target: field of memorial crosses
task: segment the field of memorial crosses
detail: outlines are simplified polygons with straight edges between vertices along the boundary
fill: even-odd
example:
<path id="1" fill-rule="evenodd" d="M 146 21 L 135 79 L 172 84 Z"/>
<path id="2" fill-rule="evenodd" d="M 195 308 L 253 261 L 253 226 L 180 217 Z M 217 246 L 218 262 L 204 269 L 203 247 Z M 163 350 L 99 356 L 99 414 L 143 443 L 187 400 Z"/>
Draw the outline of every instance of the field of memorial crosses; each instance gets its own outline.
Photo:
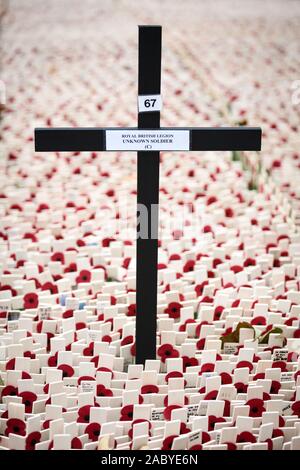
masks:
<path id="1" fill-rule="evenodd" d="M 158 0 L 142 2 L 132 0 L 78 1 L 11 0 L 0 2 L 1 42 L 0 173 L 0 449 L 35 450 L 65 449 L 244 450 L 300 450 L 300 5 L 298 1 L 215 0 L 211 2 Z M 160 178 L 160 228 L 158 270 L 157 359 L 135 365 L 135 281 L 136 153 L 34 153 L 34 127 L 135 126 L 137 113 L 137 27 L 140 23 L 163 25 L 161 125 L 168 127 L 242 125 L 262 127 L 262 152 L 225 152 L 161 153 Z"/>

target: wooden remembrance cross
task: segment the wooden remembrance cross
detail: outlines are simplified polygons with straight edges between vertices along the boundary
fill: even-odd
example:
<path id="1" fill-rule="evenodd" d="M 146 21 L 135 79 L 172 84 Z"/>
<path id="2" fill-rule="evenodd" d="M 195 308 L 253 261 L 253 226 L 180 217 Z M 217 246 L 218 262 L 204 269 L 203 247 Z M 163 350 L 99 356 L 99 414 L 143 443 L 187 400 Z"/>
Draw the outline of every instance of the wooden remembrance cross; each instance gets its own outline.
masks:
<path id="1" fill-rule="evenodd" d="M 35 150 L 40 152 L 75 151 L 137 151 L 137 199 L 138 207 L 145 207 L 147 217 L 137 225 L 136 282 L 136 363 L 142 364 L 148 359 L 156 359 L 157 276 L 158 244 L 159 165 L 160 151 L 200 151 L 261 150 L 261 129 L 245 127 L 193 128 L 160 128 L 161 99 L 160 95 L 161 69 L 161 26 L 139 26 L 138 101 L 138 128 L 35 128 Z M 147 228 L 145 232 L 141 226 L 143 222 Z M 143 238 L 142 233 L 151 234 Z"/>

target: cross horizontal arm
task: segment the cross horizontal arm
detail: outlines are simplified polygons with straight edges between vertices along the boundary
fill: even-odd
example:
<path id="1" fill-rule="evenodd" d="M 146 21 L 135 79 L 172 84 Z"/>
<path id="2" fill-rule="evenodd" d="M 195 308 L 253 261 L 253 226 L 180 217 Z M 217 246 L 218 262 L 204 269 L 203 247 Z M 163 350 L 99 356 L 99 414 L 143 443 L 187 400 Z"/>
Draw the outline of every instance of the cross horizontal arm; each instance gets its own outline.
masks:
<path id="1" fill-rule="evenodd" d="M 126 128 L 122 129 L 116 128 L 37 128 L 35 131 L 35 150 L 40 152 L 59 151 L 106 151 L 106 132 L 110 130 L 117 130 L 126 132 L 131 131 L 138 131 L 138 128 Z M 218 128 L 160 128 L 159 131 L 175 131 L 184 130 L 189 132 L 189 151 L 232 150 L 261 150 L 261 128 L 239 127 L 220 127 Z M 133 147 L 131 150 L 136 151 Z"/>

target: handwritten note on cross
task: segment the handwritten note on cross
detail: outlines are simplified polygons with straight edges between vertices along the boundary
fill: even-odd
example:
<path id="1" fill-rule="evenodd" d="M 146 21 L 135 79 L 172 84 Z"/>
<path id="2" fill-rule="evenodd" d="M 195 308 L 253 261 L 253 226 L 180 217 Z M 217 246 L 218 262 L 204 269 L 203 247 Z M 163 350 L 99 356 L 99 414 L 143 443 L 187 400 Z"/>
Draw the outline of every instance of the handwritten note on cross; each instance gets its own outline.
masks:
<path id="1" fill-rule="evenodd" d="M 40 152 L 65 151 L 137 151 L 137 205 L 146 209 L 147 217 L 139 221 L 137 228 L 136 281 L 136 363 L 143 363 L 148 359 L 156 359 L 157 287 L 158 233 L 159 175 L 159 151 L 196 151 L 261 150 L 261 129 L 245 127 L 193 128 L 160 128 L 161 92 L 161 26 L 139 26 L 138 103 L 138 128 L 36 128 L 35 133 L 35 149 Z M 140 224 L 145 223 L 146 231 Z M 148 236 L 142 236 L 146 232 Z"/>

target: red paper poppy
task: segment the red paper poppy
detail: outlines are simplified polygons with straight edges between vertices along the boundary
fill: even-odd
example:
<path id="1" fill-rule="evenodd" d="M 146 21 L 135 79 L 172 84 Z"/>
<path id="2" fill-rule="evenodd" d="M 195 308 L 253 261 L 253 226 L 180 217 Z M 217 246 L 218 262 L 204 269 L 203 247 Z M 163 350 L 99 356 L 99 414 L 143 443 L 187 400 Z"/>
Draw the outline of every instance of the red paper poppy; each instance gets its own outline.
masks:
<path id="1" fill-rule="evenodd" d="M 227 442 L 223 443 L 227 445 L 227 450 L 232 451 L 238 450 L 237 449 L 237 447 L 235 443 Z"/>
<path id="2" fill-rule="evenodd" d="M 93 356 L 94 350 L 94 342 L 91 342 L 87 347 L 83 349 L 83 355 L 86 356 Z"/>
<path id="3" fill-rule="evenodd" d="M 26 391 L 21 393 L 18 395 L 22 398 L 22 402 L 25 406 L 25 412 L 28 413 L 32 413 L 32 411 L 33 403 L 37 400 L 37 396 L 35 393 Z"/>
<path id="4" fill-rule="evenodd" d="M 57 294 L 58 292 L 58 287 L 54 284 L 50 282 L 47 282 L 43 284 L 41 288 L 43 290 L 48 290 L 52 293 L 50 294 Z"/>
<path id="5" fill-rule="evenodd" d="M 247 431 L 243 431 L 242 433 L 238 434 L 237 439 L 237 443 L 256 443 L 256 439 L 254 435 L 251 433 Z"/>
<path id="6" fill-rule="evenodd" d="M 21 436 L 25 436 L 26 434 L 26 426 L 25 422 L 19 419 L 13 418 L 7 420 L 5 434 L 7 436 L 9 436 L 10 433 L 16 434 Z"/>
<path id="7" fill-rule="evenodd" d="M 221 422 L 226 422 L 226 420 L 222 417 L 218 417 L 211 415 L 208 418 L 208 430 L 211 431 L 209 432 L 214 431 L 215 424 Z"/>
<path id="8" fill-rule="evenodd" d="M 87 270 L 81 270 L 79 274 L 76 278 L 76 282 L 77 284 L 82 283 L 87 283 L 91 281 L 91 272 Z"/>
<path id="9" fill-rule="evenodd" d="M 264 407 L 264 401 L 261 399 L 250 399 L 247 403 L 246 401 L 246 406 L 247 404 L 250 408 L 249 416 L 254 418 L 263 416 L 262 415 L 262 413 L 266 411 Z"/>
<path id="10" fill-rule="evenodd" d="M 158 349 L 158 354 L 160 357 L 162 362 L 165 363 L 166 359 L 171 358 L 175 358 L 179 357 L 179 352 L 170 344 L 163 344 L 165 345 L 161 345 Z"/>
<path id="11" fill-rule="evenodd" d="M 180 428 L 180 435 L 189 433 L 190 431 L 191 433 L 191 429 L 186 426 L 186 423 L 182 422 L 181 421 Z"/>
<path id="12" fill-rule="evenodd" d="M 3 397 L 6 396 L 14 396 L 18 395 L 18 391 L 17 387 L 15 387 L 11 385 L 7 385 L 7 386 L 3 388 L 1 396 Z"/>
<path id="13" fill-rule="evenodd" d="M 128 432 L 128 435 L 131 440 L 133 437 L 133 426 L 136 424 L 144 422 L 148 423 L 148 435 L 150 432 L 150 430 L 152 426 L 150 422 L 148 420 L 142 419 L 137 419 L 133 421 L 131 427 Z"/>
<path id="14" fill-rule="evenodd" d="M 79 385 L 84 381 L 95 381 L 95 378 L 91 376 L 82 376 L 78 378 L 77 384 Z"/>
<path id="15" fill-rule="evenodd" d="M 197 295 L 197 297 L 199 297 L 203 295 L 203 291 L 205 286 L 208 285 L 208 281 L 203 281 L 202 283 L 195 286 L 195 291 Z"/>
<path id="16" fill-rule="evenodd" d="M 133 417 L 133 405 L 125 405 L 121 410 L 120 422 L 121 421 L 132 421 Z"/>
<path id="17" fill-rule="evenodd" d="M 202 365 L 200 370 L 199 375 L 203 373 L 207 373 L 210 372 L 208 373 L 214 372 L 215 368 L 215 364 L 211 363 L 207 363 Z"/>
<path id="18" fill-rule="evenodd" d="M 272 368 L 278 368 L 282 371 L 280 372 L 286 372 L 287 370 L 287 365 L 285 361 L 274 361 L 272 364 Z"/>
<path id="19" fill-rule="evenodd" d="M 250 372 L 252 371 L 254 366 L 253 365 L 251 362 L 247 361 L 239 361 L 236 366 L 236 369 L 241 368 L 249 368 Z"/>
<path id="20" fill-rule="evenodd" d="M 51 261 L 60 262 L 63 264 L 65 263 L 65 261 L 64 254 L 60 252 L 57 252 L 53 253 L 51 257 Z"/>
<path id="21" fill-rule="evenodd" d="M 170 318 L 176 319 L 180 318 L 180 314 L 182 306 L 179 302 L 171 302 L 165 310 L 164 312 L 168 314 Z"/>
<path id="22" fill-rule="evenodd" d="M 74 311 L 72 309 L 68 309 L 70 310 L 66 310 L 63 314 L 62 317 L 65 319 L 70 318 L 74 316 Z"/>
<path id="23" fill-rule="evenodd" d="M 205 321 L 201 322 L 201 323 L 197 325 L 195 332 L 195 336 L 198 337 L 200 336 L 200 333 L 203 325 L 209 325 L 209 322 Z"/>
<path id="24" fill-rule="evenodd" d="M 15 366 L 15 358 L 13 358 L 9 360 L 6 364 L 6 371 L 10 370 L 14 370 Z"/>
<path id="25" fill-rule="evenodd" d="M 212 320 L 216 321 L 220 320 L 223 310 L 224 312 L 224 307 L 222 306 L 217 306 L 214 311 L 214 319 Z"/>
<path id="26" fill-rule="evenodd" d="M 148 384 L 150 385 L 146 385 L 142 386 L 141 391 L 142 394 L 146 394 L 157 393 L 159 392 L 159 388 L 155 385 Z"/>
<path id="27" fill-rule="evenodd" d="M 136 316 L 136 304 L 132 304 L 128 306 L 127 315 L 128 317 L 135 316 Z"/>
<path id="28" fill-rule="evenodd" d="M 76 272 L 77 270 L 77 264 L 73 262 L 74 263 L 70 263 L 64 270 L 64 273 Z"/>
<path id="29" fill-rule="evenodd" d="M 281 429 L 277 428 L 273 430 L 272 434 L 272 438 L 280 437 L 284 437 L 284 433 Z"/>
<path id="30" fill-rule="evenodd" d="M 38 295 L 34 293 L 28 293 L 24 295 L 23 300 L 23 307 L 26 309 L 30 309 L 37 308 L 39 303 Z"/>
<path id="31" fill-rule="evenodd" d="M 100 371 L 105 372 L 110 372 L 112 375 L 112 379 L 114 378 L 114 374 L 113 374 L 112 370 L 106 367 L 98 367 L 97 369 L 97 373 L 98 371 L 102 372 Z"/>
<path id="32" fill-rule="evenodd" d="M 76 331 L 86 328 L 86 323 L 82 322 L 77 322 L 75 325 L 75 327 Z"/>
<path id="33" fill-rule="evenodd" d="M 277 381 L 273 380 L 271 384 L 271 386 L 270 393 L 273 394 L 278 394 L 279 391 L 281 387 L 281 383 Z"/>
<path id="34" fill-rule="evenodd" d="M 134 342 L 134 338 L 133 335 L 128 335 L 130 336 L 127 336 L 121 340 L 121 346 L 126 346 L 124 345 L 132 344 Z"/>
<path id="35" fill-rule="evenodd" d="M 77 423 L 88 423 L 90 419 L 90 410 L 92 406 L 93 405 L 86 405 L 79 408 L 78 413 Z"/>
<path id="36" fill-rule="evenodd" d="M 165 380 L 167 384 L 169 380 L 171 378 L 179 378 L 183 377 L 183 374 L 179 371 L 173 371 L 169 372 L 169 373 L 165 375 Z M 184 382 L 186 386 L 186 379 Z"/>
<path id="37" fill-rule="evenodd" d="M 178 437 L 177 435 L 171 435 L 164 439 L 161 450 L 171 450 L 172 448 L 173 443 L 174 439 Z"/>
<path id="38" fill-rule="evenodd" d="M 85 429 L 85 433 L 88 434 L 90 440 L 94 441 L 98 441 L 98 440 L 100 433 L 101 427 L 99 423 L 91 422 L 93 423 L 88 424 L 88 425 Z"/>
<path id="39" fill-rule="evenodd" d="M 258 316 L 254 318 L 251 321 L 251 325 L 262 325 L 262 326 L 266 325 L 266 318 L 263 316 Z"/>
<path id="40" fill-rule="evenodd" d="M 74 374 L 74 370 L 70 365 L 64 364 L 62 364 L 57 367 L 58 370 L 62 370 L 63 374 L 63 378 L 70 377 L 72 377 Z"/>
<path id="41" fill-rule="evenodd" d="M 31 359 L 35 359 L 36 357 L 35 353 L 34 353 L 30 351 L 25 351 L 23 355 L 23 356 Z"/>
<path id="42" fill-rule="evenodd" d="M 218 392 L 217 390 L 213 390 L 211 391 L 204 396 L 204 400 L 216 400 L 217 398 Z"/>
<path id="43" fill-rule="evenodd" d="M 74 437 L 71 442 L 71 449 L 76 450 L 81 450 L 83 447 L 81 440 L 77 437 Z"/>
<path id="44" fill-rule="evenodd" d="M 199 350 L 203 350 L 205 346 L 206 338 L 203 338 L 199 340 L 196 344 L 197 349 Z"/>
<path id="45" fill-rule="evenodd" d="M 97 396 L 108 397 L 112 397 L 113 395 L 113 391 L 107 388 L 103 385 L 102 384 L 98 384 L 97 387 L 97 393 L 96 391 Z"/>
<path id="46" fill-rule="evenodd" d="M 184 323 L 185 324 L 180 325 L 179 330 L 179 331 L 183 332 L 186 331 L 187 325 L 193 323 L 195 323 L 195 320 L 191 319 L 187 319 Z"/>
<path id="47" fill-rule="evenodd" d="M 202 450 L 202 445 L 200 444 L 196 444 L 198 445 L 195 445 L 189 448 L 189 451 L 195 451 Z"/>
<path id="48" fill-rule="evenodd" d="M 194 271 L 195 263 L 195 261 L 193 260 L 188 260 L 185 264 L 183 268 L 183 272 L 185 273 Z"/>
<path id="49" fill-rule="evenodd" d="M 182 408 L 181 406 L 177 405 L 169 405 L 171 406 L 167 406 L 164 410 L 164 418 L 168 421 L 172 420 L 171 419 L 171 415 L 173 410 Z"/>
<path id="50" fill-rule="evenodd" d="M 183 364 L 183 369 L 185 373 L 187 368 L 188 367 L 198 366 L 199 362 L 198 361 L 195 357 L 182 356 Z"/>
<path id="51" fill-rule="evenodd" d="M 31 433 L 27 436 L 25 445 L 25 449 L 31 451 L 35 450 L 35 445 L 40 442 L 41 438 L 41 433 L 36 431 Z"/>
<path id="52" fill-rule="evenodd" d="M 246 393 L 248 388 L 248 385 L 241 382 L 238 382 L 234 384 L 235 387 L 238 393 Z"/>
<path id="53" fill-rule="evenodd" d="M 49 357 L 48 360 L 48 366 L 51 367 L 56 367 L 57 365 L 58 356 L 58 352 L 57 351 L 54 355 Z"/>
<path id="54" fill-rule="evenodd" d="M 221 372 L 223 373 L 220 373 L 221 381 L 222 385 L 229 384 L 231 384 L 233 380 L 231 375 L 225 372 Z"/>
<path id="55" fill-rule="evenodd" d="M 297 402 L 294 402 L 291 408 L 292 408 L 293 414 L 294 415 L 298 416 L 299 419 L 300 417 L 300 401 L 295 401 Z"/>

